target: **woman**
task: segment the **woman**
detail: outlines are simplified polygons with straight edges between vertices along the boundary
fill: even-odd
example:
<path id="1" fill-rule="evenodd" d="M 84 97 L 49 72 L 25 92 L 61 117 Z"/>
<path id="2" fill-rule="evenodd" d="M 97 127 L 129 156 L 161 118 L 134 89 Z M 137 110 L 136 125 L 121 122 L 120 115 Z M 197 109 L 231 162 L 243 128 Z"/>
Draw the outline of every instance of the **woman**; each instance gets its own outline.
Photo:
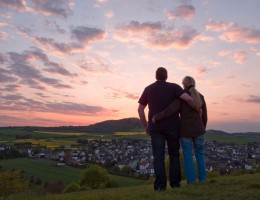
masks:
<path id="1" fill-rule="evenodd" d="M 207 111 L 206 104 L 204 98 L 195 88 L 195 81 L 191 76 L 186 76 L 182 82 L 184 89 L 193 99 L 198 111 L 201 107 L 202 115 L 188 105 L 185 101 L 181 101 L 180 111 L 181 121 L 180 125 L 181 137 L 181 143 L 183 152 L 184 162 L 184 169 L 188 185 L 196 182 L 196 172 L 193 159 L 193 146 L 194 148 L 197 165 L 198 173 L 198 181 L 202 182 L 206 181 L 206 170 L 204 156 L 204 138 L 205 130 L 207 122 Z M 169 116 L 176 111 L 176 102 L 171 103 L 165 110 L 158 114 L 154 116 L 153 121 L 159 121 Z"/>

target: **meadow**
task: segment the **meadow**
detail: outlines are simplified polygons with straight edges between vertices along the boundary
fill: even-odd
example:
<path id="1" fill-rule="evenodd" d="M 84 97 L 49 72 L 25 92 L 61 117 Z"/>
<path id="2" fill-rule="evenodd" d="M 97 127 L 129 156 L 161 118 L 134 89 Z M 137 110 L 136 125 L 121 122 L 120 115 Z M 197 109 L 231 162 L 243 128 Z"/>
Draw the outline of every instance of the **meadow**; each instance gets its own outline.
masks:
<path id="1" fill-rule="evenodd" d="M 66 185 L 72 182 L 73 181 L 77 182 L 84 169 L 77 168 L 68 166 L 60 167 L 56 167 L 56 162 L 44 159 L 31 159 L 22 158 L 18 158 L 14 159 L 0 160 L 0 166 L 2 166 L 2 170 L 10 170 L 12 169 L 21 170 L 25 172 L 25 177 L 28 181 L 32 175 L 35 178 L 40 178 L 43 182 L 48 181 L 56 181 L 60 180 L 61 181 Z M 109 175 L 118 183 L 119 187 L 124 187 L 140 185 L 144 183 L 145 181 L 144 180 L 126 177 L 115 175 Z"/>
<path id="2" fill-rule="evenodd" d="M 259 199 L 260 195 L 260 173 L 257 174 L 251 174 L 236 176 L 224 176 L 211 179 L 206 183 L 187 186 L 186 183 L 182 183 L 182 187 L 179 189 L 172 189 L 168 188 L 165 192 L 155 192 L 152 185 L 143 185 L 132 187 L 118 188 L 104 189 L 76 192 L 64 194 L 41 196 L 36 195 L 32 192 L 27 192 L 23 194 L 9 196 L 9 200 L 17 200 L 15 199 L 23 200 L 27 199 L 34 200 L 92 200 L 156 200 L 167 200 L 171 199 L 180 200 L 247 200 L 255 200 Z"/>

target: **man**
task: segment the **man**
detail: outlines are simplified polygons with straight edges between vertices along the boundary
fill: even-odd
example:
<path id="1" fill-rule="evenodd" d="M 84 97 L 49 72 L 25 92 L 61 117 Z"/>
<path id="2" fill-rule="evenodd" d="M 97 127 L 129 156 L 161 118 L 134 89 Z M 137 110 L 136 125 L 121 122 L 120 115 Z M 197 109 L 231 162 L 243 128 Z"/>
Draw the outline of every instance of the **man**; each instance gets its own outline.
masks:
<path id="1" fill-rule="evenodd" d="M 157 191 L 162 191 L 166 190 L 167 181 L 164 162 L 165 158 L 165 141 L 167 142 L 170 164 L 169 173 L 170 185 L 172 188 L 176 188 L 180 187 L 181 177 L 180 163 L 179 152 L 180 146 L 179 139 L 180 135 L 179 128 L 179 112 L 178 114 L 179 106 L 179 99 L 185 100 L 189 105 L 195 109 L 194 101 L 180 86 L 174 83 L 166 82 L 168 76 L 166 68 L 159 67 L 156 72 L 156 82 L 146 87 L 138 102 L 139 102 L 139 106 L 138 111 L 141 122 L 145 129 L 147 134 L 151 135 L 152 148 L 154 160 L 155 177 L 154 188 Z M 152 122 L 152 117 L 166 108 L 170 104 L 174 101 L 176 99 L 176 112 L 169 117 L 159 122 L 155 123 Z M 147 122 L 144 110 L 147 105 L 149 106 L 148 122 Z"/>

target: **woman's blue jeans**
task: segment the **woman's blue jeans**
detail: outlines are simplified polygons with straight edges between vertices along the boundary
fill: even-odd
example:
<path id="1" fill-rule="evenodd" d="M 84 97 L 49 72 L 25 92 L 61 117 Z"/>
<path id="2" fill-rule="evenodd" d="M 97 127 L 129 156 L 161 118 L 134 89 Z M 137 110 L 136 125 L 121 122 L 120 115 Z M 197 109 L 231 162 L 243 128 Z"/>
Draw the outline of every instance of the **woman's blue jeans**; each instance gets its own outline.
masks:
<path id="1" fill-rule="evenodd" d="M 183 149 L 184 169 L 188 185 L 196 182 L 196 172 L 193 157 L 193 148 L 194 146 L 194 150 L 197 164 L 198 175 L 198 179 L 201 183 L 202 182 L 206 181 L 206 169 L 204 157 L 204 135 L 198 137 L 186 138 L 182 137 L 181 139 L 182 151 Z"/>

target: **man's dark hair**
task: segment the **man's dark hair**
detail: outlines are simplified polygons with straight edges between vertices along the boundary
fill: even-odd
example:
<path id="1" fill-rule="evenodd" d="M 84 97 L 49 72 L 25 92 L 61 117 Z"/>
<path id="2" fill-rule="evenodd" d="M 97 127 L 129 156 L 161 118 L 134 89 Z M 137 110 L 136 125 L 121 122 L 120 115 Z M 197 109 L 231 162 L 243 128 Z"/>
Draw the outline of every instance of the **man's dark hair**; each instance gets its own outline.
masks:
<path id="1" fill-rule="evenodd" d="M 167 79 L 168 75 L 167 74 L 167 70 L 165 68 L 161 67 L 159 67 L 156 71 L 156 79 L 158 80 L 165 81 Z"/>

